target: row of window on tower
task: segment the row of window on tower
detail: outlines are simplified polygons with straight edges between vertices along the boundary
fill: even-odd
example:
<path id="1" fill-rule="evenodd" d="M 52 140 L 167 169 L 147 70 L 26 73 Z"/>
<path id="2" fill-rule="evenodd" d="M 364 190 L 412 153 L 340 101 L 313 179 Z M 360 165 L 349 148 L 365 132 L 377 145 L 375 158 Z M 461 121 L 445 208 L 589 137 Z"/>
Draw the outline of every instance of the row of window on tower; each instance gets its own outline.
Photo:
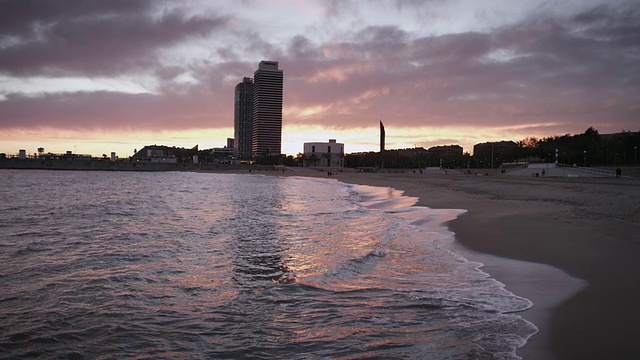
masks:
<path id="1" fill-rule="evenodd" d="M 234 150 L 240 160 L 248 160 L 266 156 L 277 156 L 281 154 L 282 134 L 283 75 L 283 71 L 279 69 L 277 61 L 261 61 L 252 78 L 246 77 L 235 87 L 234 106 Z"/>

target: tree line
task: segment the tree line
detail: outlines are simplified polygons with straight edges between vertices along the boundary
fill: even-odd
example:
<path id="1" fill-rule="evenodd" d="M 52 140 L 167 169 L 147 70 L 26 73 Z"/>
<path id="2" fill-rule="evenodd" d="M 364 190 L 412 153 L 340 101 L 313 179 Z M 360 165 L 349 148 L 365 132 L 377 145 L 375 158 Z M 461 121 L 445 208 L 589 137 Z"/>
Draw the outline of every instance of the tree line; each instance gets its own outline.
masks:
<path id="1" fill-rule="evenodd" d="M 512 142 L 512 146 L 506 146 L 493 148 L 489 147 L 472 155 L 468 152 L 453 155 L 431 154 L 427 151 L 419 148 L 412 153 L 391 150 L 382 152 L 374 152 L 363 154 L 346 154 L 345 159 L 345 167 L 406 168 L 434 167 L 455 168 L 494 168 L 512 166 L 522 163 L 548 163 L 555 162 L 579 166 L 639 166 L 638 147 L 640 147 L 640 132 L 625 131 L 613 134 L 600 134 L 594 127 L 589 127 L 584 133 L 572 135 L 553 136 L 542 138 L 528 137 L 520 141 Z"/>

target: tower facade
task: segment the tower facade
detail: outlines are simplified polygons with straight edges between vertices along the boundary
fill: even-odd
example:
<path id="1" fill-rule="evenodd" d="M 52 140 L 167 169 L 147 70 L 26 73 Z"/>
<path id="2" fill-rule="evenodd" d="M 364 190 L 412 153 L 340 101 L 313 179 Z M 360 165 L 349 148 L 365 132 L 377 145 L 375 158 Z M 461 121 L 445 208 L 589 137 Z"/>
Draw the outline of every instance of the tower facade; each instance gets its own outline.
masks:
<path id="1" fill-rule="evenodd" d="M 380 120 L 380 152 L 384 152 L 385 150 L 385 129 L 383 124 Z"/>
<path id="2" fill-rule="evenodd" d="M 281 154 L 282 132 L 283 77 L 283 71 L 278 68 L 278 62 L 274 61 L 261 61 L 258 68 L 254 73 L 253 110 L 252 129 L 253 133 L 252 144 L 252 150 L 253 156 L 258 157 Z"/>
<path id="3" fill-rule="evenodd" d="M 237 84 L 235 88 L 234 105 L 234 151 L 240 160 L 251 159 L 252 155 L 253 127 L 253 110 L 254 84 L 251 78 L 245 77 L 241 83 Z"/>

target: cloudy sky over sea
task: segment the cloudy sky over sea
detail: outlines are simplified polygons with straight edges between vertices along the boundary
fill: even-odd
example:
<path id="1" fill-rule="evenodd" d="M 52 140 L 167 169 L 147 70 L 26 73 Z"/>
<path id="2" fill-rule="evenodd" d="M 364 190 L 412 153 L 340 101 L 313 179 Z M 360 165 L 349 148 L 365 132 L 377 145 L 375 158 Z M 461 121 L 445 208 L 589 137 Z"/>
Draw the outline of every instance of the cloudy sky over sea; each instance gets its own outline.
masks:
<path id="1" fill-rule="evenodd" d="M 602 133 L 640 130 L 640 8 L 637 1 L 576 0 L 572 1 L 425 0 L 405 1 L 142 1 L 120 0 L 70 1 L 0 0 L 0 152 L 15 154 L 22 148 L 33 154 L 40 145 L 53 152 L 73 151 L 98 155 L 116 150 L 119 156 L 128 156 L 144 145 L 157 144 L 204 148 L 224 146 L 228 137 L 233 137 L 233 89 L 244 76 L 252 76 L 260 60 L 277 60 L 284 71 L 283 152 L 294 155 L 302 150 L 302 142 L 338 139 L 348 152 L 378 149 L 378 120 L 386 125 L 387 148 L 460 144 L 469 152 L 477 142 L 580 133 L 592 125 Z"/>

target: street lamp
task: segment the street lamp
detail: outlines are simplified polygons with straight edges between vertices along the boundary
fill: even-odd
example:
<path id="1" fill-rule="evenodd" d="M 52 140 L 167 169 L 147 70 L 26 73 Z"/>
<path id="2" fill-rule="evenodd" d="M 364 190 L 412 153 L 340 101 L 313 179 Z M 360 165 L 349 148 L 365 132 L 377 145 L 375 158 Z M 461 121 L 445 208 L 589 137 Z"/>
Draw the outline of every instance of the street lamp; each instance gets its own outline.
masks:
<path id="1" fill-rule="evenodd" d="M 585 150 L 583 150 L 583 167 L 586 167 L 586 155 L 587 151 Z"/>
<path id="2" fill-rule="evenodd" d="M 634 166 L 637 166 L 637 146 L 634 146 L 634 158 L 635 158 L 634 162 Z"/>

